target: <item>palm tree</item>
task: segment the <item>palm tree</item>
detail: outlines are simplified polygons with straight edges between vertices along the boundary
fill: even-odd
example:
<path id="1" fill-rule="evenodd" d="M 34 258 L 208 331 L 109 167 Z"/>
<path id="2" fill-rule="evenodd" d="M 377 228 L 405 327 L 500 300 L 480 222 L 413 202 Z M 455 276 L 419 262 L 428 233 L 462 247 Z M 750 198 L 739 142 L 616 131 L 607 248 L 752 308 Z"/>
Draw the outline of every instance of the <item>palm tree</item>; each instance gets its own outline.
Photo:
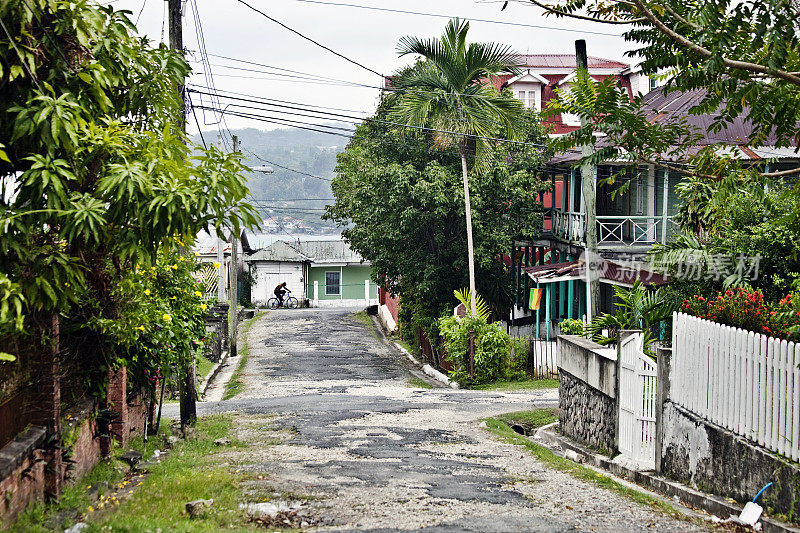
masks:
<path id="1" fill-rule="evenodd" d="M 469 22 L 454 18 L 449 21 L 441 38 L 424 40 L 411 36 L 401 38 L 397 47 L 399 55 L 418 54 L 424 59 L 395 79 L 392 84 L 397 91 L 393 115 L 405 124 L 431 132 L 435 146 L 446 149 L 456 144 L 461 157 L 466 216 L 471 312 L 476 314 L 476 294 L 471 211 L 468 176 L 468 154 L 475 145 L 476 162 L 480 164 L 490 141 L 499 131 L 509 139 L 515 139 L 517 135 L 515 126 L 522 117 L 523 104 L 515 98 L 499 94 L 490 81 L 498 75 L 518 72 L 518 55 L 507 46 L 494 43 L 466 43 Z"/>

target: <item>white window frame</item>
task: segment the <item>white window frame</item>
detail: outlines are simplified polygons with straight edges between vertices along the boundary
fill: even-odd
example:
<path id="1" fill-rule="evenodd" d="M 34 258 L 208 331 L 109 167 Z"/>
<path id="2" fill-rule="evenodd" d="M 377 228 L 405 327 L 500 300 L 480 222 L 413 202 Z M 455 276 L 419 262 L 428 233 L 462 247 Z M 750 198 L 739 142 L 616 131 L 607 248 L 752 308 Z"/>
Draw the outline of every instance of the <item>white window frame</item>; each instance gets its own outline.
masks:
<path id="1" fill-rule="evenodd" d="M 342 271 L 325 271 L 324 275 L 325 287 L 325 296 L 341 296 L 341 279 Z M 338 277 L 338 284 L 334 285 L 329 285 L 328 280 L 328 274 L 336 274 Z M 336 291 L 331 293 L 329 287 L 335 287 Z"/>

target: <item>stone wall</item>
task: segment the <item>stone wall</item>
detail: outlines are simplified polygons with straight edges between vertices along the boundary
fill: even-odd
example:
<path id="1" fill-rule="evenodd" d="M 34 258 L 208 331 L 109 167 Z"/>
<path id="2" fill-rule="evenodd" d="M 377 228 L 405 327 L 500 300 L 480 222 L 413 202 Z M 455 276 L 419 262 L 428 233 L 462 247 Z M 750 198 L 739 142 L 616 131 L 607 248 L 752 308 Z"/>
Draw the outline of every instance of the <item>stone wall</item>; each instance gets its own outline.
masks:
<path id="1" fill-rule="evenodd" d="M 616 449 L 616 400 L 602 393 L 588 384 L 565 371 L 560 369 L 559 378 L 559 426 L 562 433 L 566 436 L 583 444 L 609 451 Z"/>
<path id="2" fill-rule="evenodd" d="M 764 494 L 758 502 L 774 511 L 785 515 L 790 522 L 798 521 L 800 510 L 795 508 L 800 498 L 800 465 L 792 463 L 756 444 L 689 412 L 671 401 L 667 401 L 664 406 L 662 420 L 663 427 L 661 469 L 663 475 L 709 492 L 733 498 L 741 503 L 749 502 L 763 486 L 770 482 L 775 483 Z"/>
<path id="3" fill-rule="evenodd" d="M 564 435 L 580 443 L 610 452 L 616 451 L 616 414 L 617 408 L 616 382 L 617 378 L 616 351 L 579 336 L 562 335 L 557 338 L 559 358 L 559 426 Z"/>
<path id="4" fill-rule="evenodd" d="M 224 351 L 228 349 L 228 313 L 229 305 L 224 302 L 220 302 L 210 308 L 204 318 L 206 329 L 206 333 L 212 338 L 206 356 L 213 362 L 219 362 Z"/>

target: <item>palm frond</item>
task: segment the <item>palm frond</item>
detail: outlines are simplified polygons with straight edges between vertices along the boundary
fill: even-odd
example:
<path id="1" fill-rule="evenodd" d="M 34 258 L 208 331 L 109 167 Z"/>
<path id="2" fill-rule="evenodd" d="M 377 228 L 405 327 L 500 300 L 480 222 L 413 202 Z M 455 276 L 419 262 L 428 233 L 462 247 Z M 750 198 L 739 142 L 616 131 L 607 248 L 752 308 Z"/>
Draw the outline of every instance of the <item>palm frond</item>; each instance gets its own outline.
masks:
<path id="1" fill-rule="evenodd" d="M 491 309 L 487 302 L 483 298 L 483 297 L 476 293 L 475 297 L 476 303 L 476 316 L 482 320 L 488 320 L 491 315 Z M 458 290 L 454 290 L 454 294 L 457 300 L 465 306 L 467 314 L 471 314 L 470 308 L 471 292 L 468 288 Z"/>

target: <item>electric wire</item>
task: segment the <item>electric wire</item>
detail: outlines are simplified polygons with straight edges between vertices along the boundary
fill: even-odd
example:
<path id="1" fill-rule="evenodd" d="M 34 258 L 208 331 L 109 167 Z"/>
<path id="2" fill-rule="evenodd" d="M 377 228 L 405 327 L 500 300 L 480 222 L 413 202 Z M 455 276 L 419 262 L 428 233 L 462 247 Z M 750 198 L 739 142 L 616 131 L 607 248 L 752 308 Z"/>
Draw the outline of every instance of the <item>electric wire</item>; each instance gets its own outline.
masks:
<path id="1" fill-rule="evenodd" d="M 279 25 L 285 29 L 297 35 L 323 49 L 359 67 L 381 77 L 384 77 L 381 73 L 362 64 L 309 37 L 274 18 L 268 15 L 264 12 L 254 7 L 243 0 L 236 0 L 250 9 L 260 14 L 271 21 Z"/>
<path id="2" fill-rule="evenodd" d="M 410 125 L 392 121 L 358 117 L 343 114 L 324 111 L 317 111 L 306 109 L 302 107 L 283 104 L 264 103 L 262 105 L 295 110 L 288 114 L 310 118 L 325 118 L 308 114 L 299 111 L 313 112 L 322 115 L 333 117 L 342 122 L 348 122 L 354 124 L 359 124 L 363 121 L 400 127 L 426 132 L 442 133 L 457 136 L 464 136 L 464 134 L 456 131 Z M 541 148 L 545 148 L 548 146 L 538 143 L 534 143 L 488 136 L 474 135 L 468 135 L 468 137 L 485 141 L 501 142 L 516 145 L 534 146 Z M 249 106 L 241 104 L 229 103 L 225 109 L 229 107 L 235 107 L 276 113 L 280 111 Z M 244 101 L 252 103 L 262 103 L 256 100 L 239 97 L 231 97 L 223 96 L 223 98 L 233 100 Z M 192 92 L 200 92 L 193 89 Z"/>
<path id="3" fill-rule="evenodd" d="M 562 28 L 550 26 L 521 23 L 469 17 L 459 17 L 451 15 L 440 14 L 380 7 L 376 6 L 369 6 L 340 2 L 336 2 L 317 0 L 297 0 L 295 1 L 306 3 L 339 7 L 345 7 L 384 12 L 450 19 L 455 18 L 477 22 L 539 29 L 587 34 L 605 36 L 617 37 L 618 38 L 623 35 L 612 33 L 578 29 L 572 28 Z"/>

